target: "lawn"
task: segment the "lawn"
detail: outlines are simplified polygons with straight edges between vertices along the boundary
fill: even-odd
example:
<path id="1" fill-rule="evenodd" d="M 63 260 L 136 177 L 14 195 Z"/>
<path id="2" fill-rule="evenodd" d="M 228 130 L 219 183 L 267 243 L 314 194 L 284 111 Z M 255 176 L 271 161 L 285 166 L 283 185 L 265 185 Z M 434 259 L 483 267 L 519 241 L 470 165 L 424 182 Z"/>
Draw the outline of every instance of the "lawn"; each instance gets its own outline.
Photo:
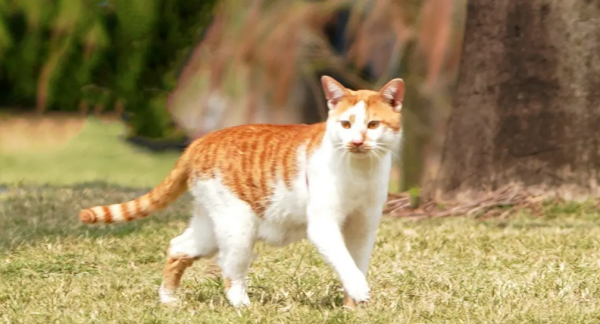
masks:
<path id="1" fill-rule="evenodd" d="M 160 182 L 174 165 L 179 153 L 165 153 L 157 154 L 136 148 L 119 138 L 126 131 L 121 122 L 103 121 L 93 117 L 82 121 L 74 118 L 50 118 L 42 120 L 5 117 L 0 116 L 0 185 L 9 183 L 67 185 L 99 181 L 121 185 L 151 187 Z"/>
<path id="2" fill-rule="evenodd" d="M 547 204 L 542 217 L 534 217 L 523 211 L 502 219 L 480 219 L 461 217 L 417 221 L 385 218 L 380 228 L 369 276 L 373 299 L 358 312 L 343 309 L 339 281 L 309 243 L 303 242 L 280 249 L 257 245 L 258 258 L 253 264 L 249 281 L 249 292 L 253 306 L 237 312 L 226 303 L 218 268 L 209 260 L 197 262 L 186 274 L 180 289 L 181 304 L 173 308 L 159 305 L 157 293 L 168 241 L 182 231 L 188 219 L 189 197 L 185 196 L 166 210 L 144 220 L 120 226 L 85 226 L 78 223 L 77 212 L 81 207 L 124 201 L 142 193 L 162 179 L 174 163 L 177 154 L 154 155 L 131 147 L 117 138 L 124 128 L 117 123 L 106 123 L 92 119 L 57 144 L 31 145 L 36 149 L 22 151 L 0 147 L 0 185 L 0 224 L 0 323 L 393 323 L 600 323 L 600 243 L 600 214 L 592 204 Z"/>
<path id="3" fill-rule="evenodd" d="M 141 190 L 98 185 L 86 187 L 33 189 L 12 187 L 0 197 L 0 245 L 0 321 L 7 323 L 351 323 L 586 323 L 600 322 L 599 259 L 600 215 L 590 205 L 547 205 L 544 218 L 531 218 L 524 212 L 507 219 L 480 220 L 462 217 L 421 221 L 385 219 L 379 232 L 370 273 L 372 300 L 360 311 L 354 312 L 341 308 L 342 298 L 338 281 L 310 244 L 304 242 L 279 249 L 258 245 L 259 257 L 252 266 L 249 290 L 253 306 L 238 313 L 227 305 L 218 271 L 210 260 L 198 262 L 186 273 L 180 292 L 182 303 L 176 307 L 166 307 L 158 304 L 157 291 L 169 239 L 180 233 L 186 224 L 189 200 L 185 197 L 168 209 L 145 220 L 121 226 L 89 227 L 78 224 L 76 213 L 81 206 L 121 201 L 136 196 Z"/>

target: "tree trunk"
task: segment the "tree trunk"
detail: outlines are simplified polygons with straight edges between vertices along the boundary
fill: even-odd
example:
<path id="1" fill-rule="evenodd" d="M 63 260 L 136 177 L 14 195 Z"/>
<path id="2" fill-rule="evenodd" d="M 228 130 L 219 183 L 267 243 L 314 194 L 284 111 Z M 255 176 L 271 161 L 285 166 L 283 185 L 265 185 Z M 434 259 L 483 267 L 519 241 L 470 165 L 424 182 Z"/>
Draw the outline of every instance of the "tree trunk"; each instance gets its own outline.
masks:
<path id="1" fill-rule="evenodd" d="M 600 169 L 600 0 L 470 0 L 468 4 L 463 55 L 439 171 L 429 188 L 429 195 L 441 198 L 454 198 L 481 190 L 494 190 L 514 183 L 559 194 L 569 200 L 600 195 L 599 180 Z"/>

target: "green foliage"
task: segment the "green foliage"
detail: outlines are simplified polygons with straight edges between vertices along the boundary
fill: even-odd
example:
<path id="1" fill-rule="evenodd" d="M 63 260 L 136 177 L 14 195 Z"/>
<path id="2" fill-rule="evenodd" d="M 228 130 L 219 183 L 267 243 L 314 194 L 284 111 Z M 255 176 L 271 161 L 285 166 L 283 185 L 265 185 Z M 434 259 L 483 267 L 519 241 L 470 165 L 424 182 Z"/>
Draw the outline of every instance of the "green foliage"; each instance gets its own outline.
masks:
<path id="1" fill-rule="evenodd" d="M 82 106 L 93 107 L 102 111 L 111 111 L 117 102 L 124 104 L 125 110 L 132 113 L 133 134 L 157 138 L 172 133 L 170 117 L 165 111 L 166 95 L 175 85 L 176 70 L 185 58 L 187 53 L 197 40 L 200 32 L 206 26 L 216 1 L 154 0 L 115 0 L 103 1 L 59 0 L 55 1 L 39 0 L 22 0 L 16 1 L 0 0 L 0 106 L 26 110 L 74 112 Z"/>
<path id="2" fill-rule="evenodd" d="M 409 203 L 411 208 L 418 208 L 420 203 L 420 196 L 421 188 L 419 187 L 413 187 L 408 191 L 409 195 Z"/>

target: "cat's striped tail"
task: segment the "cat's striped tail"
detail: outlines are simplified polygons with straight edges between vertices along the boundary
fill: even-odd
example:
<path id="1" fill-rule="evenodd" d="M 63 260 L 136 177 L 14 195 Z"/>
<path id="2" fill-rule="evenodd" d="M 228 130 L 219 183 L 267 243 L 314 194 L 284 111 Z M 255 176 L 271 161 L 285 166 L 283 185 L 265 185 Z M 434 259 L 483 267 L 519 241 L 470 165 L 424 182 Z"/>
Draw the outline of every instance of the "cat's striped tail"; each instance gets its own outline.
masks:
<path id="1" fill-rule="evenodd" d="M 187 161 L 182 157 L 178 162 L 174 168 L 160 184 L 146 194 L 128 202 L 117 204 L 102 206 L 98 206 L 80 210 L 79 214 L 79 218 L 82 222 L 91 224 L 96 223 L 121 223 L 143 218 L 154 212 L 166 207 L 175 200 L 187 190 L 188 170 Z"/>

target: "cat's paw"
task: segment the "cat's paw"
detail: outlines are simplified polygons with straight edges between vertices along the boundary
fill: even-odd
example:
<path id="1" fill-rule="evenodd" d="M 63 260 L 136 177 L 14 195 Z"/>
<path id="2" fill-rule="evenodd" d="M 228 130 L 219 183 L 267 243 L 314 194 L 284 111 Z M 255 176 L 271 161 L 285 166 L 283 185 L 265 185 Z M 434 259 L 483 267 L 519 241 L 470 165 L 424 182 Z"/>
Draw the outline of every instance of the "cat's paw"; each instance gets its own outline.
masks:
<path id="1" fill-rule="evenodd" d="M 355 276 L 352 280 L 348 280 L 344 285 L 344 289 L 347 295 L 357 304 L 369 301 L 370 295 L 370 289 L 367 282 L 365 277 L 361 275 L 362 276 Z"/>
<path id="2" fill-rule="evenodd" d="M 237 308 L 241 307 L 245 307 L 250 305 L 250 301 L 245 289 L 245 288 L 246 287 L 235 285 L 228 290 L 226 294 L 229 301 L 231 305 Z"/>
<path id="3" fill-rule="evenodd" d="M 160 289 L 159 290 L 159 294 L 160 300 L 162 304 L 171 305 L 175 305 L 178 301 L 179 300 L 175 297 L 174 293 L 170 292 L 161 285 Z"/>

